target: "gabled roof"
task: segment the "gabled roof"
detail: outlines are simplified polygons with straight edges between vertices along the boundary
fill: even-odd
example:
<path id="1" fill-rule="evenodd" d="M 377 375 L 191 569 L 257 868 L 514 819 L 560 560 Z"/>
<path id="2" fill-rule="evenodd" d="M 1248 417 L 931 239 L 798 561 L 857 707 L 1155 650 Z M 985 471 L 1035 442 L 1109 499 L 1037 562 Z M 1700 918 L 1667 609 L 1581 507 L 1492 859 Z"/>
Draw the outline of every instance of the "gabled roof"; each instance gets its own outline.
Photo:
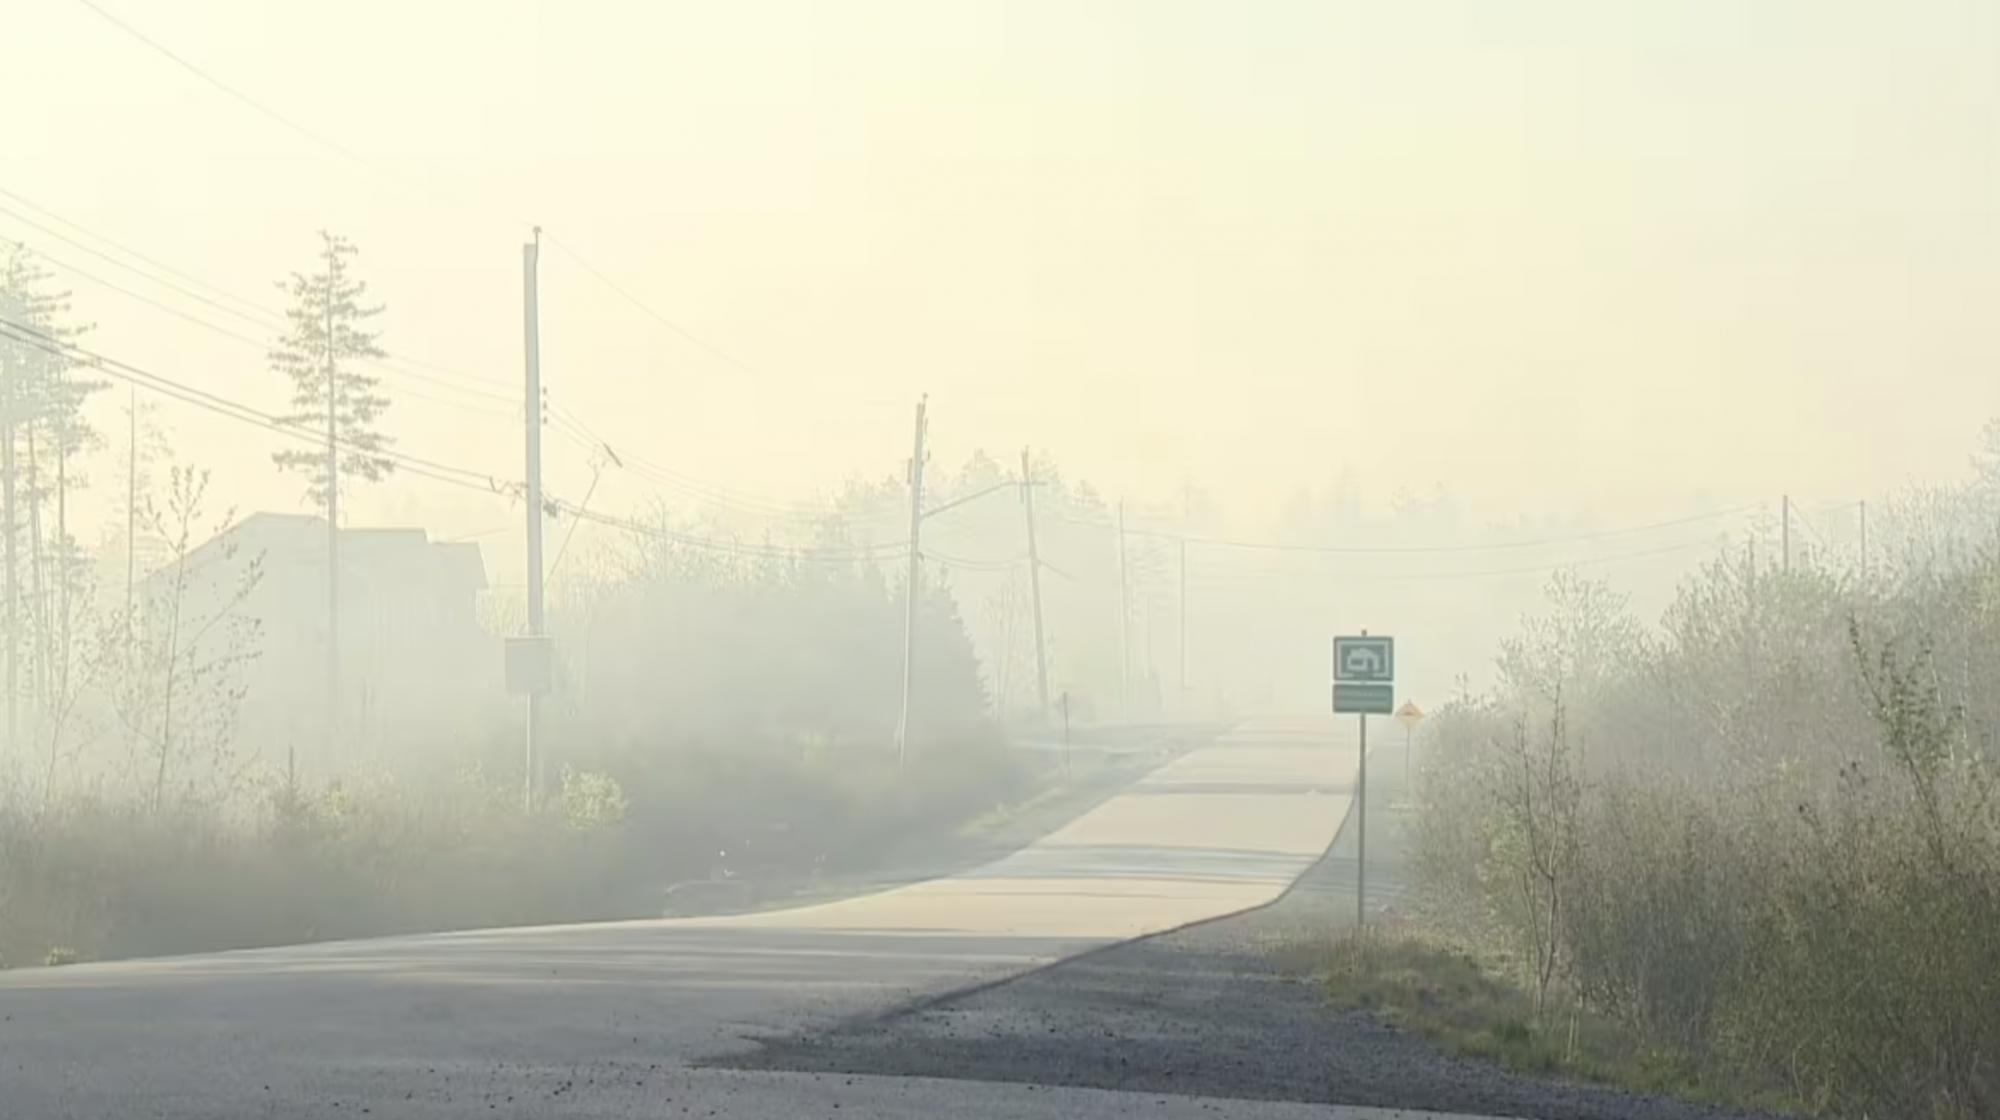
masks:
<path id="1" fill-rule="evenodd" d="M 373 528 L 341 529 L 339 541 L 343 570 L 350 564 L 360 567 L 383 562 L 411 562 L 411 557 L 474 592 L 488 589 L 488 580 L 479 546 L 471 542 L 432 542 L 423 528 Z M 304 514 L 257 512 L 232 525 L 189 552 L 187 561 L 190 571 L 224 560 L 231 547 L 241 555 L 324 557 L 327 528 L 324 517 Z M 171 578 L 171 564 L 149 573 L 144 584 Z"/>

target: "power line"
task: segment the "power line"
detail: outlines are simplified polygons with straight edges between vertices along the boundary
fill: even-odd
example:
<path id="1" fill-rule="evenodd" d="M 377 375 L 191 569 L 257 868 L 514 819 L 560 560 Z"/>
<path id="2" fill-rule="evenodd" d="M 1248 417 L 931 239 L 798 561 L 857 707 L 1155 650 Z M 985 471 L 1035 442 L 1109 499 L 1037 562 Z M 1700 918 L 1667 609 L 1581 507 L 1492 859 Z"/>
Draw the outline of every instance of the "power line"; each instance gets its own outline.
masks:
<path id="1" fill-rule="evenodd" d="M 83 6 L 126 35 L 167 59 L 188 73 L 246 107 L 308 140 L 375 174 L 422 193 L 436 197 L 440 194 L 405 176 L 392 172 L 224 81 L 92 0 L 76 0 Z M 525 226 L 531 223 L 514 222 L 510 224 Z M 458 213 L 458 207 L 450 207 L 451 212 Z"/>
<path id="2" fill-rule="evenodd" d="M 1323 574 L 1323 578 L 1335 582 L 1419 582 L 1437 580 L 1472 580 L 1549 573 L 1583 567 L 1592 567 L 1686 552 L 1716 546 L 1713 537 L 1641 550 L 1534 565 L 1465 571 L 1427 572 L 1336 572 Z M 1259 575 L 1256 569 L 1223 566 L 1219 570 L 1233 574 Z M 1260 573 L 1270 579 L 1275 573 Z M 1197 572 L 1207 565 L 1197 566 Z"/>
<path id="3" fill-rule="evenodd" d="M 259 328 L 282 331 L 288 325 L 283 313 L 192 277 L 150 257 L 41 208 L 2 187 L 0 194 L 80 231 L 186 283 L 166 281 L 112 255 L 0 205 L 0 213 L 129 272 Z M 364 363 L 408 379 L 514 405 L 515 398 L 502 392 L 494 381 L 392 353 L 387 360 Z M 84 279 L 214 331 L 259 346 L 268 346 L 263 340 L 251 339 L 38 250 L 31 249 L 38 257 Z M 432 376 L 398 368 L 396 362 L 430 368 L 447 377 Z M 206 289 L 220 299 L 192 289 Z M 229 306 L 223 298 L 241 306 Z"/>
<path id="4" fill-rule="evenodd" d="M 436 196 L 440 194 L 406 176 L 394 173 L 217 77 L 92 0 L 76 0 L 111 25 L 234 100 L 303 137 L 369 171 L 427 195 Z M 544 240 L 562 252 L 615 293 L 684 340 L 740 371 L 761 377 L 756 368 L 703 339 L 653 309 L 562 240 L 544 232 Z M 510 224 L 525 226 L 534 224 L 512 219 Z"/>
<path id="5" fill-rule="evenodd" d="M 1188 535 L 1169 531 L 1126 527 L 1127 535 L 1161 540 L 1247 550 L 1330 555 L 1415 555 L 1486 552 L 1549 547 L 1636 535 L 1731 517 L 1760 508 L 1763 503 L 1749 503 L 1742 506 L 1642 525 L 1552 538 L 1482 544 L 1423 546 L 1338 546 L 1269 541 L 1252 541 Z M 1111 523 L 1072 517 L 1057 517 L 1066 523 L 1093 528 L 1117 531 Z"/>
<path id="6" fill-rule="evenodd" d="M 586 509 L 569 502 L 558 500 L 551 505 L 563 514 L 657 540 L 710 551 L 725 552 L 752 558 L 845 565 L 892 560 L 907 555 L 907 547 L 897 545 L 856 547 L 842 549 L 801 547 L 717 539 L 683 532 L 668 527 Z"/>
<path id="7" fill-rule="evenodd" d="M 287 424 L 282 419 L 242 403 L 67 342 L 32 325 L 0 318 L 0 336 L 137 386 L 182 401 L 218 415 L 296 439 L 322 444 L 326 434 Z M 786 561 L 849 564 L 892 558 L 900 554 L 895 548 L 820 549 L 719 540 L 592 511 L 556 498 L 548 502 L 553 511 L 640 535 L 696 549 Z M 357 448 L 351 441 L 335 440 L 345 450 L 359 450 L 393 462 L 398 470 L 465 489 L 515 497 L 521 484 L 481 472 L 387 448 Z"/>
<path id="8" fill-rule="evenodd" d="M 556 236 L 544 233 L 545 241 L 567 256 L 606 287 L 652 319 L 685 340 L 741 372 L 760 377 L 764 376 L 756 368 L 700 338 L 655 310 L 627 289 L 614 281 L 605 273 Z"/>
<path id="9" fill-rule="evenodd" d="M 77 1 L 114 27 L 236 101 L 318 145 L 378 175 L 435 198 L 444 199 L 444 192 L 432 190 L 405 176 L 396 174 L 224 81 L 92 0 Z M 610 277 L 562 239 L 543 232 L 543 239 L 561 251 L 605 286 L 675 334 L 739 371 L 761 376 L 755 368 L 667 318 Z M 718 504 L 756 506 L 757 502 L 715 491 L 705 496 Z M 575 422 L 590 442 L 598 447 L 608 448 L 610 444 L 589 432 L 587 425 Z M 531 226 L 535 224 L 510 218 L 510 225 Z M 455 212 L 460 208 L 454 205 L 448 208 Z"/>
<path id="10" fill-rule="evenodd" d="M 292 437 L 317 443 L 325 441 L 325 434 L 308 431 L 263 411 L 70 343 L 31 325 L 0 318 L 0 330 L 15 341 L 124 381 L 174 398 L 215 413 Z M 350 442 L 342 444 L 346 450 L 357 451 L 391 461 L 397 468 L 476 489 L 498 488 L 492 475 L 430 460 L 388 448 L 361 448 Z"/>
<path id="11" fill-rule="evenodd" d="M 825 509 L 779 502 L 742 495 L 703 483 L 659 465 L 612 453 L 616 463 L 664 488 L 694 496 L 715 505 L 763 516 L 815 520 L 828 516 Z M 257 310 L 250 313 L 148 275 L 133 265 L 0 207 L 0 213 L 7 213 L 101 259 L 258 327 L 281 330 L 285 321 L 279 313 L 194 279 L 189 281 Z M 35 256 L 92 283 L 154 307 L 217 334 L 260 350 L 268 350 L 269 343 L 152 297 L 37 249 Z M 481 385 L 465 386 L 378 363 L 366 363 L 407 378 L 484 398 L 478 403 L 444 399 L 400 385 L 397 390 L 405 395 L 453 407 L 478 410 L 497 415 L 518 415 L 521 405 L 511 397 Z M 611 447 L 571 410 L 552 408 L 552 419 L 568 438 L 593 451 Z M 176 271 L 132 250 L 123 250 L 167 272 Z M 99 237 L 108 244 L 117 245 L 112 239 Z M 458 375 L 468 380 L 483 381 L 467 375 Z"/>
<path id="12" fill-rule="evenodd" d="M 1018 569 L 1027 565 L 1030 561 L 1025 555 L 1003 560 L 976 560 L 957 557 L 928 548 L 923 551 L 926 558 L 935 561 L 946 568 L 977 572 L 1004 572 Z"/>

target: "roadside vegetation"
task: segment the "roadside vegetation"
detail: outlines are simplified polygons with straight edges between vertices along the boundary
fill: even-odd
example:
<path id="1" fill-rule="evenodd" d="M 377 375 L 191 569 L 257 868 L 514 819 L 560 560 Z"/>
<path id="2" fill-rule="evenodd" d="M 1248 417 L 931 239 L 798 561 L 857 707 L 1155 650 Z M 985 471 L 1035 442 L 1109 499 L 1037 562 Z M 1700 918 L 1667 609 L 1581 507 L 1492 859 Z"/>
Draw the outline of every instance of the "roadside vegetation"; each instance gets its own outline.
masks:
<path id="1" fill-rule="evenodd" d="M 232 543 L 201 551 L 237 521 L 133 391 L 112 440 L 89 423 L 83 405 L 109 387 L 102 365 L 71 345 L 87 333 L 48 270 L 23 245 L 0 243 L 0 378 L 12 396 L 0 424 L 7 478 L 0 490 L 0 603 L 7 750 L 0 751 L 0 966 L 20 967 L 407 932 L 661 914 L 673 885 L 715 879 L 765 886 L 872 867 L 1036 794 L 1057 779 L 1053 762 L 1029 762 L 1004 746 L 977 659 L 943 569 L 930 566 L 919 586 L 909 764 L 896 751 L 908 585 L 893 554 L 869 547 L 837 503 L 773 536 L 660 511 L 587 559 L 574 558 L 550 599 L 561 674 L 545 725 L 548 766 L 538 804 L 525 806 L 520 703 L 494 694 L 442 743 L 399 727 L 368 741 L 347 711 L 326 741 L 291 743 L 243 730 L 246 695 L 271 639 L 245 606 L 262 581 L 285 575 Z M 330 513 L 342 492 L 390 479 L 404 463 L 378 423 L 392 412 L 370 303 L 354 245 L 323 232 L 311 268 L 282 282 L 291 304 L 267 360 L 296 410 L 273 464 L 301 475 L 305 508 Z M 88 482 L 77 457 L 108 443 L 117 457 L 115 537 L 95 563 L 69 517 L 72 496 Z M 319 442 L 328 424 L 348 450 L 332 474 Z M 284 673 L 317 658 L 292 632 Z M 519 633 L 519 618 L 490 617 L 490 633 Z M 317 738 L 329 720 L 303 715 Z"/>
<path id="2" fill-rule="evenodd" d="M 1815 1115 L 1963 1120 L 2000 1115 L 2000 695 L 2000 548 L 1993 537 L 2000 473 L 1964 489 L 1907 495 L 1881 520 L 1874 557 L 1797 547 L 1787 565 L 1773 534 L 1742 542 L 1688 579 L 1658 627 L 1643 626 L 1606 585 L 1562 573 L 1549 584 L 1547 603 L 1501 651 L 1499 685 L 1488 695 L 1462 694 L 1424 725 L 1411 840 L 1420 906 L 1387 929 L 1321 946 L 1314 961 L 1340 1003 L 1372 1009 L 1461 1053 L 1493 1058 L 1516 1068 Z"/>
<path id="3" fill-rule="evenodd" d="M 624 568 L 609 570 L 591 599 L 573 602 L 562 624 L 599 636 L 645 672 L 593 675 L 589 701 L 565 706 L 552 720 L 566 749 L 554 787 L 531 812 L 524 810 L 517 739 L 467 754 L 454 773 L 297 785 L 228 737 L 229 665 L 202 674 L 165 654 L 131 671 L 149 702 L 131 714 L 154 734 L 126 737 L 131 757 L 85 783 L 17 783 L 0 798 L 0 961 L 15 967 L 407 932 L 660 914 L 668 886 L 690 880 L 797 881 L 869 867 L 914 845 L 949 837 L 965 822 L 1026 797 L 1060 775 L 1021 762 L 987 721 L 977 670 L 944 594 L 932 592 L 919 634 L 926 684 L 908 773 L 899 774 L 892 740 L 901 657 L 857 646 L 867 632 L 900 633 L 901 590 L 859 564 L 837 571 L 772 558 L 728 563 L 653 540 L 632 545 Z M 818 642 L 813 656 L 772 657 L 802 613 L 846 616 L 857 633 Z M 165 697 L 180 690 L 187 715 L 168 715 Z"/>

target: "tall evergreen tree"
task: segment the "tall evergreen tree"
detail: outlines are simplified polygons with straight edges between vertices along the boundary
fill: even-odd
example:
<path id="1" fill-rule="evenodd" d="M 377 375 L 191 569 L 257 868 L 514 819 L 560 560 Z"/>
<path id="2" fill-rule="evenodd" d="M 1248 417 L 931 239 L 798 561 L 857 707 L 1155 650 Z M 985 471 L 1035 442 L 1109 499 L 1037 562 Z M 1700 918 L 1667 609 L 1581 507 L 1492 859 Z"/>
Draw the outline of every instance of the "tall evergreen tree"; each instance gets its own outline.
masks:
<path id="1" fill-rule="evenodd" d="M 9 742 L 18 736 L 19 659 L 30 650 L 36 695 L 52 705 L 66 688 L 70 665 L 75 582 L 82 570 L 80 552 L 68 536 L 68 494 L 82 481 L 73 466 L 76 457 L 97 439 L 82 412 L 86 400 L 109 383 L 84 374 L 85 364 L 65 350 L 68 343 L 91 328 L 70 320 L 70 293 L 54 287 L 54 277 L 24 244 L 0 244 L 0 317 L 9 327 L 0 341 L 0 532 L 5 538 L 6 705 Z M 24 501 L 32 534 L 28 541 L 35 588 L 31 628 L 22 625 L 19 553 Z M 52 500 L 55 507 L 55 539 L 44 540 L 41 511 Z"/>
<path id="2" fill-rule="evenodd" d="M 378 482 L 393 472 L 395 462 L 384 453 L 389 442 L 376 427 L 391 402 L 380 393 L 380 379 L 361 371 L 360 365 L 386 357 L 368 323 L 384 309 L 366 301 L 367 285 L 352 273 L 351 262 L 359 251 L 347 240 L 322 229 L 320 258 L 313 273 L 296 273 L 278 285 L 290 294 L 289 329 L 269 353 L 270 367 L 291 382 L 293 413 L 282 419 L 288 426 L 319 436 L 320 448 L 288 447 L 272 454 L 277 467 L 307 476 L 306 501 L 323 512 L 327 522 L 328 615 L 326 637 L 327 696 L 324 722 L 329 755 L 338 741 L 342 712 L 340 631 L 339 504 L 343 487 L 350 479 Z"/>
<path id="3" fill-rule="evenodd" d="M 342 487 L 349 481 L 379 482 L 393 472 L 395 463 L 384 454 L 390 442 L 377 428 L 390 403 L 380 392 L 380 380 L 357 367 L 386 357 L 368 323 L 385 309 L 367 302 L 367 283 L 354 276 L 351 263 L 359 250 L 347 239 L 323 230 L 317 268 L 311 273 L 296 272 L 277 285 L 291 296 L 288 330 L 269 353 L 270 367 L 290 381 L 292 413 L 282 418 L 287 425 L 320 436 L 321 448 L 288 447 L 272 454 L 276 466 L 307 477 L 306 502 L 337 520 Z"/>

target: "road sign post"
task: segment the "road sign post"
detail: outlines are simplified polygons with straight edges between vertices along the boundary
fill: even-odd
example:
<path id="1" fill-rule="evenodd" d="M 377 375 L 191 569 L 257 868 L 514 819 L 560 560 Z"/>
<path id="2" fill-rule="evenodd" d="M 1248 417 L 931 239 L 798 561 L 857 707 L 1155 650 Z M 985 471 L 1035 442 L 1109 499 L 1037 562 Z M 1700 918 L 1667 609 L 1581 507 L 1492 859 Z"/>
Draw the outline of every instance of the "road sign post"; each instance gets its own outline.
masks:
<path id="1" fill-rule="evenodd" d="M 1406 701 L 1395 713 L 1395 717 L 1406 729 L 1405 772 L 1406 787 L 1411 781 L 1411 759 L 1414 730 L 1425 717 L 1425 713 L 1411 701 Z"/>
<path id="2" fill-rule="evenodd" d="M 1357 897 L 1357 928 L 1366 926 L 1366 825 L 1368 748 L 1367 743 L 1368 715 L 1377 714 L 1387 715 L 1394 712 L 1395 649 L 1393 637 L 1371 636 L 1364 630 L 1357 636 L 1336 637 L 1333 642 L 1333 709 L 1336 714 L 1354 714 L 1358 717 L 1360 758 L 1353 807 L 1356 823 Z"/>

